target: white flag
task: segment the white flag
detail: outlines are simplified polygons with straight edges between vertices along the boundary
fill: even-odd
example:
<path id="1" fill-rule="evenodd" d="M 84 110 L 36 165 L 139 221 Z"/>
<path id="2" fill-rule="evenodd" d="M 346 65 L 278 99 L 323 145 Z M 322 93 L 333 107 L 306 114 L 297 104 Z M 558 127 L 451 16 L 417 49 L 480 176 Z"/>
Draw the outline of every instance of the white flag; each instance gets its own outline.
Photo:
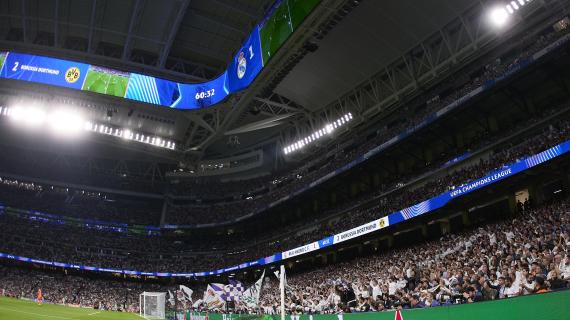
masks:
<path id="1" fill-rule="evenodd" d="M 204 292 L 203 303 L 205 303 L 208 310 L 217 309 L 221 309 L 225 305 L 225 301 L 221 297 L 223 294 L 225 285 L 218 283 L 210 283 L 207 287 L 206 291 Z"/>
<path id="2" fill-rule="evenodd" d="M 183 285 L 180 285 L 179 287 L 182 292 L 184 292 L 186 300 L 191 301 L 192 301 L 192 298 L 193 290 Z"/>
<path id="3" fill-rule="evenodd" d="M 253 308 L 258 307 L 260 293 L 263 281 L 265 274 L 265 270 L 264 270 L 262 275 L 258 281 L 244 292 L 240 299 L 243 302 L 249 307 Z"/>
<path id="4" fill-rule="evenodd" d="M 286 274 L 283 270 L 284 274 L 283 275 L 285 291 L 288 293 L 286 294 L 292 294 L 293 290 L 293 288 L 289 286 L 287 281 Z M 280 277 L 281 273 L 278 269 L 277 271 L 274 271 L 274 274 L 281 283 L 281 279 Z"/>

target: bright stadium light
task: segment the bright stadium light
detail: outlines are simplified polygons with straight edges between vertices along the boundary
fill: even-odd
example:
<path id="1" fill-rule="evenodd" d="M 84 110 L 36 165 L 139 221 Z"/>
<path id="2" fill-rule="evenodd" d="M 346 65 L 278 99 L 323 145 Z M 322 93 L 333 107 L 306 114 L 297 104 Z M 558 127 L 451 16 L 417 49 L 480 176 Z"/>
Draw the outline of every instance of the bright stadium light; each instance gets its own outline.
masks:
<path id="1" fill-rule="evenodd" d="M 293 143 L 283 148 L 283 153 L 286 155 L 303 148 L 314 142 L 318 140 L 322 137 L 326 135 L 330 135 L 337 129 L 343 126 L 353 119 L 353 115 L 349 112 L 341 117 L 327 124 L 322 128 L 305 137 L 304 137 Z"/>
<path id="2" fill-rule="evenodd" d="M 510 4 L 508 4 L 507 6 L 506 4 L 506 9 L 509 14 L 513 14 L 514 13 L 514 9 L 512 8 Z"/>
<path id="3" fill-rule="evenodd" d="M 492 9 L 489 16 L 491 23 L 496 27 L 502 27 L 508 22 L 509 18 L 509 13 L 506 11 L 509 10 L 502 7 L 497 7 L 493 9 Z"/>
<path id="4" fill-rule="evenodd" d="M 489 15 L 489 19 L 492 25 L 499 28 L 504 26 L 508 21 L 510 16 L 513 15 L 522 8 L 529 3 L 534 0 L 512 0 L 506 4 L 500 5 L 490 10 Z"/>
<path id="5" fill-rule="evenodd" d="M 25 109 L 22 107 L 17 106 L 17 107 L 10 108 L 8 111 L 8 116 L 9 116 L 11 120 L 18 122 L 23 120 L 25 117 Z"/>
<path id="6" fill-rule="evenodd" d="M 130 129 L 123 129 L 116 127 L 109 127 L 111 126 L 96 124 L 88 121 L 84 123 L 84 127 L 85 131 L 104 135 L 108 135 L 127 140 L 132 140 L 141 143 L 152 145 L 154 146 L 172 150 L 175 150 L 176 146 L 175 142 L 156 136 L 146 136 L 142 133 L 134 132 Z"/>
<path id="7" fill-rule="evenodd" d="M 81 115 L 73 110 L 61 109 L 48 113 L 42 108 L 34 106 L 31 107 L 19 106 L 10 107 L 0 106 L 0 116 L 9 119 L 18 125 L 33 126 L 37 127 L 42 126 L 46 127 L 55 133 L 61 136 L 74 136 L 83 131 L 103 135 L 107 135 L 128 140 L 132 140 L 137 142 L 171 150 L 176 150 L 176 143 L 163 137 L 146 135 L 129 129 L 100 124 L 89 121 L 84 121 Z"/>
<path id="8" fill-rule="evenodd" d="M 78 133 L 83 127 L 85 123 L 79 114 L 75 112 L 68 110 L 58 110 L 49 115 L 48 123 L 51 129 L 55 132 L 59 134 L 71 134 Z"/>
<path id="9" fill-rule="evenodd" d="M 46 118 L 46 112 L 42 109 L 35 107 L 28 107 L 26 111 L 25 120 L 24 118 L 25 123 L 30 125 L 33 126 L 37 126 L 41 125 L 45 122 Z"/>
<path id="10" fill-rule="evenodd" d="M 125 129 L 122 133 L 122 138 L 130 140 L 133 139 L 133 135 L 132 131 L 128 130 L 130 129 Z"/>
<path id="11" fill-rule="evenodd" d="M 91 131 L 93 128 L 93 124 L 91 122 L 87 121 L 86 121 L 84 125 L 84 130 L 87 131 Z"/>
<path id="12" fill-rule="evenodd" d="M 45 122 L 46 118 L 46 114 L 44 110 L 35 106 L 31 107 L 16 106 L 11 108 L 5 108 L 5 111 L 3 115 L 8 116 L 12 121 L 26 125 L 31 126 L 37 126 L 41 125 Z"/>

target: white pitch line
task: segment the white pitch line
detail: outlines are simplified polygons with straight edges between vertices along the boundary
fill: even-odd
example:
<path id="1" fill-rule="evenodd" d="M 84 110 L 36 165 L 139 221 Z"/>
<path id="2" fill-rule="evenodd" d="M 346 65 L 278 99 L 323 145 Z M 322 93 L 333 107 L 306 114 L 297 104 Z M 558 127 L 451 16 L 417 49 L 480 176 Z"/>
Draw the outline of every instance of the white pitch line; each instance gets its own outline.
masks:
<path id="1" fill-rule="evenodd" d="M 96 311 L 98 312 L 94 312 L 87 315 L 90 316 L 95 315 L 100 313 L 102 311 Z"/>
<path id="2" fill-rule="evenodd" d="M 60 316 L 47 315 L 39 313 L 29 312 L 19 310 L 10 308 L 0 307 L 0 309 L 9 311 L 21 313 L 26 314 L 34 315 L 44 317 L 55 318 L 60 319 L 75 320 L 75 318 L 62 317 Z"/>

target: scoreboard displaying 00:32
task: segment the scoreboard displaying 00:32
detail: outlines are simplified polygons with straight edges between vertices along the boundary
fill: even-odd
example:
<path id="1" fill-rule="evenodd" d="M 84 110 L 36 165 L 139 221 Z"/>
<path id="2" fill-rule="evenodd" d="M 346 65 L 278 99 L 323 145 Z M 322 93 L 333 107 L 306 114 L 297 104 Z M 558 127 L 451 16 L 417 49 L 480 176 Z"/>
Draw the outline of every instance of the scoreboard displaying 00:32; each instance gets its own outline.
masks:
<path id="1" fill-rule="evenodd" d="M 313 9 L 317 6 L 320 0 L 282 0 L 275 3 L 264 20 L 254 28 L 230 63 L 228 69 L 215 79 L 202 83 L 179 83 L 164 79 L 97 66 L 74 61 L 14 52 L 0 52 L 0 77 L 4 78 L 38 83 L 104 94 L 177 109 L 197 109 L 214 105 L 224 100 L 229 94 L 243 90 L 250 85 L 268 62 Z"/>

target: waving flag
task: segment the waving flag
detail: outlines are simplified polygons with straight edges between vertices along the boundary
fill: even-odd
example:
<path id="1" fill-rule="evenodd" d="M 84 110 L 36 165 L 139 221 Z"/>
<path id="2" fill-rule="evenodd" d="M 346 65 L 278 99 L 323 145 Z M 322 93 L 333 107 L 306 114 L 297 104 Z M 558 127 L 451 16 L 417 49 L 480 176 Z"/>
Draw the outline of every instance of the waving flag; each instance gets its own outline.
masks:
<path id="1" fill-rule="evenodd" d="M 193 290 L 183 285 L 180 285 L 179 288 L 184 294 L 184 296 L 185 300 L 192 301 L 193 301 L 192 298 Z"/>
<path id="2" fill-rule="evenodd" d="M 231 279 L 230 279 L 228 285 L 224 286 L 224 292 L 221 298 L 225 301 L 239 301 L 239 298 L 242 296 L 245 289 L 242 283 L 238 281 Z"/>
<path id="3" fill-rule="evenodd" d="M 240 301 L 244 302 L 248 307 L 254 308 L 258 307 L 260 293 L 263 281 L 265 274 L 265 270 L 264 270 L 262 275 L 258 281 L 253 285 L 245 291 L 241 297 Z"/>
<path id="4" fill-rule="evenodd" d="M 168 290 L 168 296 L 169 296 L 168 301 L 172 307 L 173 306 L 175 305 L 175 299 L 173 294 L 172 291 Z"/>
<path id="5" fill-rule="evenodd" d="M 224 291 L 225 285 L 217 283 L 212 283 L 208 285 L 203 297 L 202 301 L 205 303 L 208 310 L 219 308 L 221 308 L 225 305 L 225 301 L 222 297 Z"/>

